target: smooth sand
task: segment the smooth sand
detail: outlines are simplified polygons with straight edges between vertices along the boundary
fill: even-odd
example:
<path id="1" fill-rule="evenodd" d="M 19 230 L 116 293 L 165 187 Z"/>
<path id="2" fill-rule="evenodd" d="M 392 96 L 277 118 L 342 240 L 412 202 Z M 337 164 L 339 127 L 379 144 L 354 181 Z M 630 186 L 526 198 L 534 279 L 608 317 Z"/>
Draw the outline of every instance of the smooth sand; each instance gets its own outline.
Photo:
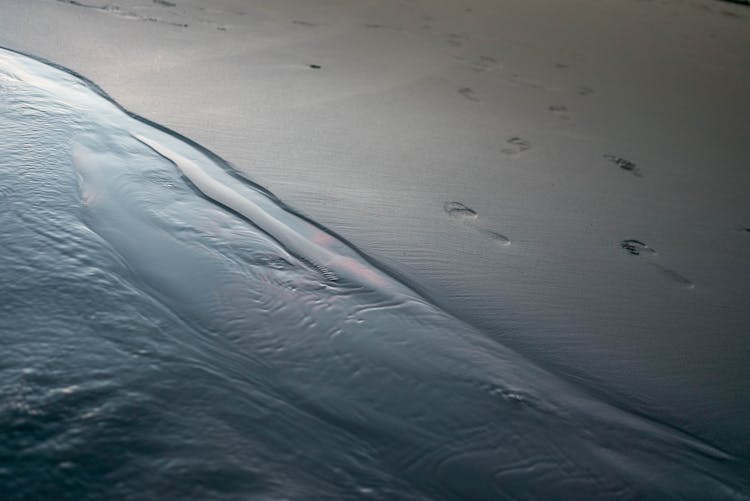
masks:
<path id="1" fill-rule="evenodd" d="M 105 1 L 1 0 L 0 45 L 50 59 L 90 77 L 127 108 L 170 127 L 213 150 L 292 205 L 419 284 L 445 308 L 545 366 L 635 410 L 642 410 L 740 455 L 750 447 L 750 335 L 750 168 L 750 8 L 721 1 L 532 0 L 453 2 L 444 1 L 173 1 Z M 652 251 L 630 253 L 626 239 L 637 240 Z"/>

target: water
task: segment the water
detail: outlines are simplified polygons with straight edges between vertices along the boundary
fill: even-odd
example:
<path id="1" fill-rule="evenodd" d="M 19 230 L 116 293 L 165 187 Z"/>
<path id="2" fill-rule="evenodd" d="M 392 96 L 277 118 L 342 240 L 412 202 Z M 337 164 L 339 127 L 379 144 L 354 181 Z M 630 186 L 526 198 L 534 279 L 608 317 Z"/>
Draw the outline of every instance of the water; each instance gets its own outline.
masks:
<path id="1" fill-rule="evenodd" d="M 221 159 L 186 139 L 123 111 L 90 83 L 66 71 L 13 52 L 0 49 L 0 337 L 4 354 L 0 366 L 0 482 L 4 499 L 496 499 L 563 498 L 748 499 L 747 462 L 668 425 L 601 400 L 534 365 L 439 308 L 334 234 L 289 210 L 270 193 L 235 174 Z"/>

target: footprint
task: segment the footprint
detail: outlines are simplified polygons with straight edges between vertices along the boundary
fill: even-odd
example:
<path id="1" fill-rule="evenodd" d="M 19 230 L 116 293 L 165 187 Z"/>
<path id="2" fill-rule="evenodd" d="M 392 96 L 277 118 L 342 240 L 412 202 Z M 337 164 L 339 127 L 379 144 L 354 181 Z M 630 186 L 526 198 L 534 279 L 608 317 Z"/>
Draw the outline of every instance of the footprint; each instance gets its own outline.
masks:
<path id="1" fill-rule="evenodd" d="M 511 240 L 506 236 L 498 232 L 477 226 L 475 222 L 478 218 L 477 212 L 464 204 L 460 202 L 450 201 L 445 203 L 443 207 L 445 212 L 452 218 L 462 220 L 466 225 L 471 227 L 485 237 L 501 246 L 507 246 L 511 244 Z"/>
<path id="2" fill-rule="evenodd" d="M 582 96 L 586 96 L 590 95 L 594 93 L 593 89 L 587 86 L 579 86 L 577 89 L 577 93 Z"/>
<path id="3" fill-rule="evenodd" d="M 236 10 L 225 10 L 209 7 L 197 7 L 201 11 L 210 14 L 215 14 L 219 15 L 226 14 L 242 16 L 246 15 L 247 13 L 242 11 Z"/>
<path id="4" fill-rule="evenodd" d="M 642 177 L 640 170 L 635 163 L 626 159 L 613 155 L 609 154 L 605 154 L 603 157 L 620 168 L 626 171 L 631 172 L 634 176 L 638 177 Z"/>
<path id="5" fill-rule="evenodd" d="M 422 30 L 428 30 L 432 28 L 432 26 L 431 22 L 433 18 L 431 17 L 433 16 L 425 15 L 423 16 L 422 17 L 422 21 L 423 23 L 421 27 Z"/>
<path id="6" fill-rule="evenodd" d="M 401 32 L 403 31 L 403 28 L 402 28 L 395 26 L 386 25 L 374 23 L 369 23 L 364 25 L 364 27 L 371 29 L 390 30 L 390 31 Z"/>
<path id="7" fill-rule="evenodd" d="M 513 73 L 511 76 L 503 78 L 503 81 L 517 87 L 523 87 L 550 92 L 558 92 L 561 90 L 559 87 L 549 86 L 540 81 L 524 77 L 517 73 Z"/>
<path id="8" fill-rule="evenodd" d="M 450 33 L 445 41 L 447 45 L 451 47 L 458 48 L 463 47 L 464 42 L 467 38 L 466 36 L 461 34 L 455 33 Z"/>
<path id="9" fill-rule="evenodd" d="M 176 27 L 185 28 L 189 27 L 189 24 L 169 21 L 149 16 L 148 17 L 144 16 L 140 16 L 134 15 L 136 16 L 128 16 L 143 21 L 157 23 Z"/>
<path id="10" fill-rule="evenodd" d="M 556 63 L 555 66 L 555 68 L 564 70 L 569 68 L 570 67 L 568 64 L 562 63 Z"/>
<path id="11" fill-rule="evenodd" d="M 475 91 L 469 87 L 459 88 L 458 92 L 467 99 L 474 102 L 480 102 L 480 100 L 476 95 Z"/>
<path id="12" fill-rule="evenodd" d="M 495 58 L 488 56 L 480 56 L 478 60 L 472 65 L 472 70 L 476 72 L 483 72 L 492 70 L 498 66 L 498 62 Z"/>
<path id="13" fill-rule="evenodd" d="M 443 207 L 445 212 L 450 216 L 456 218 L 464 218 L 477 219 L 477 212 L 460 202 L 450 201 L 445 203 Z"/>
<path id="14" fill-rule="evenodd" d="M 549 105 L 549 111 L 554 115 L 561 119 L 566 120 L 570 120 L 570 116 L 568 112 L 568 108 L 563 105 Z"/>
<path id="15" fill-rule="evenodd" d="M 654 267 L 661 273 L 666 277 L 677 283 L 679 285 L 686 288 L 691 289 L 695 289 L 695 284 L 690 280 L 684 276 L 677 272 L 673 270 L 660 265 L 656 263 L 649 263 Z"/>
<path id="16" fill-rule="evenodd" d="M 544 89 L 545 87 L 541 82 L 531 79 L 525 78 L 515 72 L 511 77 L 511 81 L 516 84 L 522 86 L 538 89 Z"/>
<path id="17" fill-rule="evenodd" d="M 292 23 L 295 24 L 302 26 L 309 27 L 316 27 L 319 25 L 315 23 L 302 20 L 293 20 Z"/>
<path id="18" fill-rule="evenodd" d="M 477 228 L 478 231 L 486 237 L 495 242 L 499 245 L 506 246 L 510 245 L 511 243 L 510 239 L 506 236 L 494 231 Z"/>
<path id="19" fill-rule="evenodd" d="M 641 241 L 634 239 L 629 239 L 621 241 L 620 246 L 627 252 L 632 255 L 637 256 L 643 254 L 656 254 L 656 251 Z"/>
<path id="20" fill-rule="evenodd" d="M 515 157 L 519 156 L 523 152 L 531 149 L 531 145 L 529 141 L 522 138 L 518 136 L 514 136 L 506 140 L 506 144 L 510 145 L 500 150 L 503 154 Z"/>
<path id="21" fill-rule="evenodd" d="M 56 0 L 57 2 L 79 7 L 97 9 L 104 9 L 104 7 L 103 6 L 84 4 L 75 0 Z"/>
<path id="22" fill-rule="evenodd" d="M 308 66 L 309 68 L 318 70 L 322 68 L 322 66 L 317 64 L 308 64 Z"/>
<path id="23" fill-rule="evenodd" d="M 145 16 L 132 12 L 122 10 L 120 6 L 112 4 L 100 5 L 91 4 L 80 2 L 76 0 L 56 0 L 57 2 L 77 7 L 96 10 L 106 14 L 121 18 L 156 23 L 184 28 L 190 27 L 188 24 L 169 21 L 151 16 Z"/>
<path id="24" fill-rule="evenodd" d="M 166 7 L 175 7 L 176 5 L 175 3 L 165 0 L 152 0 L 153 3 L 159 5 Z"/>
<path id="25" fill-rule="evenodd" d="M 652 248 L 641 241 L 636 239 L 628 239 L 620 242 L 620 247 L 630 255 L 635 256 L 642 256 L 653 257 L 657 256 L 657 252 Z M 685 276 L 676 271 L 654 262 L 648 263 L 655 268 L 663 275 L 678 285 L 685 288 L 691 289 L 695 288 L 695 284 Z"/>

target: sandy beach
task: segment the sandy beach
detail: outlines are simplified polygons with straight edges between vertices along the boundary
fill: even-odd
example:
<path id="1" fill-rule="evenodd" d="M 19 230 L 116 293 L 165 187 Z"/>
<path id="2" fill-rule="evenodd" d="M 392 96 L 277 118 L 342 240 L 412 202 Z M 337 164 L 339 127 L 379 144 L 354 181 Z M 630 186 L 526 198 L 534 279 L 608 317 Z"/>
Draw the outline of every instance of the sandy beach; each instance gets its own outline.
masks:
<path id="1" fill-rule="evenodd" d="M 0 46 L 59 64 L 89 78 L 127 110 L 162 125 L 207 148 L 302 215 L 330 230 L 454 318 L 589 396 L 695 438 L 746 465 L 750 448 L 750 198 L 750 8 L 724 1 L 530 0 L 451 2 L 444 0 L 363 1 L 119 0 L 0 0 Z"/>

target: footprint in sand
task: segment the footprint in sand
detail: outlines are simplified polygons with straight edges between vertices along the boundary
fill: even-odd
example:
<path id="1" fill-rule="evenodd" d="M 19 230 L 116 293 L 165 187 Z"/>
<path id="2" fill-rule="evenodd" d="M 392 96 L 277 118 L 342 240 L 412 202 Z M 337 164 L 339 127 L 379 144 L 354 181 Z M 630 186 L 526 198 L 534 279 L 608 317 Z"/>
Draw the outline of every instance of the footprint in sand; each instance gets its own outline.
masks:
<path id="1" fill-rule="evenodd" d="M 504 77 L 502 80 L 513 86 L 529 88 L 549 92 L 558 92 L 563 89 L 555 86 L 549 86 L 542 82 L 531 78 L 524 77 L 517 73 L 514 73 L 508 77 Z"/>
<path id="2" fill-rule="evenodd" d="M 620 247 L 631 256 L 645 256 L 649 258 L 655 258 L 659 255 L 654 249 L 638 239 L 627 239 L 620 242 Z M 696 286 L 693 282 L 681 274 L 656 262 L 649 262 L 649 265 L 655 268 L 664 276 L 668 278 L 674 283 L 685 288 L 692 289 Z"/>
<path id="3" fill-rule="evenodd" d="M 643 254 L 649 254 L 651 255 L 656 254 L 656 251 L 641 241 L 634 239 L 628 239 L 626 240 L 622 240 L 620 244 L 623 249 L 631 255 L 637 256 Z"/>
<path id="4" fill-rule="evenodd" d="M 511 243 L 510 239 L 506 236 L 495 231 L 478 228 L 476 228 L 479 232 L 487 238 L 495 242 L 499 245 L 506 246 L 510 245 Z"/>
<path id="5" fill-rule="evenodd" d="M 445 212 L 450 216 L 454 218 L 469 219 L 476 219 L 478 216 L 476 212 L 462 203 L 454 201 L 450 201 L 445 203 L 443 207 Z"/>
<path id="6" fill-rule="evenodd" d="M 444 42 L 450 47 L 457 48 L 463 47 L 465 41 L 468 37 L 464 35 L 457 33 L 450 33 Z"/>
<path id="7" fill-rule="evenodd" d="M 566 120 L 570 120 L 570 116 L 568 112 L 568 108 L 563 105 L 551 105 L 548 109 L 552 114 L 561 119 Z"/>
<path id="8" fill-rule="evenodd" d="M 454 201 L 450 201 L 445 203 L 443 207 L 445 212 L 452 218 L 460 220 L 485 237 L 498 244 L 504 246 L 510 245 L 511 241 L 508 237 L 495 231 L 484 228 L 476 224 L 478 217 L 477 212 L 471 208 L 460 202 Z"/>
<path id="9" fill-rule="evenodd" d="M 471 101 L 476 102 L 480 102 L 480 100 L 477 96 L 474 90 L 468 87 L 463 87 L 465 88 L 460 88 L 458 91 L 462 96 Z"/>
<path id="10" fill-rule="evenodd" d="M 422 21 L 423 23 L 421 27 L 422 30 L 430 30 L 432 27 L 431 22 L 433 18 L 429 15 L 425 15 L 423 16 L 422 17 Z"/>
<path id="11" fill-rule="evenodd" d="M 403 28 L 402 28 L 395 26 L 386 25 L 375 23 L 368 23 L 363 25 L 365 26 L 363 27 L 370 29 L 383 30 L 387 30 L 399 32 L 403 31 Z"/>
<path id="12" fill-rule="evenodd" d="M 521 153 L 530 149 L 531 149 L 531 144 L 529 141 L 518 136 L 514 136 L 507 139 L 506 142 L 507 146 L 502 149 L 501 148 L 501 152 L 506 155 L 514 157 L 518 157 Z"/>
<path id="13" fill-rule="evenodd" d="M 614 155 L 608 154 L 603 155 L 604 158 L 618 167 L 633 174 L 634 176 L 639 177 L 643 177 L 641 172 L 637 165 L 633 162 L 623 158 Z"/>
<path id="14" fill-rule="evenodd" d="M 472 67 L 472 71 L 479 72 L 491 71 L 500 65 L 495 58 L 488 56 L 480 56 L 475 62 Z"/>
<path id="15" fill-rule="evenodd" d="M 692 281 L 687 278 L 679 273 L 673 270 L 660 265 L 656 263 L 651 263 L 651 265 L 657 269 L 661 273 L 666 277 L 670 279 L 677 284 L 685 288 L 690 289 L 694 289 L 695 285 Z"/>
<path id="16" fill-rule="evenodd" d="M 75 7 L 96 10 L 106 14 L 125 19 L 132 19 L 140 21 L 156 23 L 183 28 L 187 28 L 189 24 L 170 21 L 163 19 L 150 16 L 146 16 L 138 14 L 134 11 L 128 11 L 115 4 L 110 4 L 100 5 L 81 2 L 77 0 L 56 0 L 57 2 Z M 163 3 L 158 1 L 154 3 L 167 7 L 171 7 L 170 2 Z"/>
<path id="17" fill-rule="evenodd" d="M 311 22 L 302 20 L 298 20 L 296 19 L 291 21 L 293 22 L 291 23 L 298 25 L 308 27 L 316 27 L 319 25 L 318 24 Z"/>
<path id="18" fill-rule="evenodd" d="M 586 96 L 590 95 L 594 93 L 593 89 L 587 86 L 579 86 L 577 89 L 577 93 L 581 96 Z"/>

